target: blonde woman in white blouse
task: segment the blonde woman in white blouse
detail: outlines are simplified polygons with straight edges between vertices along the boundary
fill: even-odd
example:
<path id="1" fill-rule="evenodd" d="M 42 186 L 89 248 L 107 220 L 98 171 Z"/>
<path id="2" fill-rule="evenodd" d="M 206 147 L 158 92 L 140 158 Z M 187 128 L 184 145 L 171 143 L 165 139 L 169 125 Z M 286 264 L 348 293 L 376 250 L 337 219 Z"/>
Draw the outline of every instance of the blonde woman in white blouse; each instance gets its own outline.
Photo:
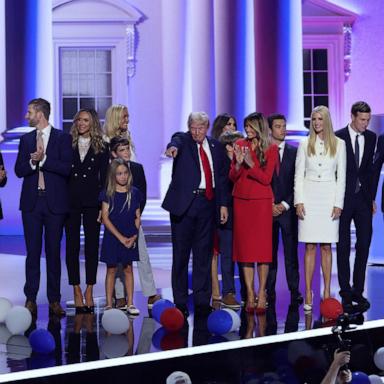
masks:
<path id="1" fill-rule="evenodd" d="M 343 207 L 345 189 L 346 167 L 346 155 L 345 142 L 335 136 L 328 107 L 318 106 L 312 110 L 309 132 L 309 136 L 302 141 L 299 146 L 296 159 L 294 198 L 294 203 L 299 221 L 298 233 L 299 241 L 305 243 L 305 277 L 306 289 L 304 311 L 311 311 L 313 299 L 312 286 L 317 244 L 320 244 L 321 258 L 321 264 L 324 282 L 323 299 L 330 297 L 330 290 L 332 259 L 331 243 L 337 243 L 339 234 L 339 220 Z"/>

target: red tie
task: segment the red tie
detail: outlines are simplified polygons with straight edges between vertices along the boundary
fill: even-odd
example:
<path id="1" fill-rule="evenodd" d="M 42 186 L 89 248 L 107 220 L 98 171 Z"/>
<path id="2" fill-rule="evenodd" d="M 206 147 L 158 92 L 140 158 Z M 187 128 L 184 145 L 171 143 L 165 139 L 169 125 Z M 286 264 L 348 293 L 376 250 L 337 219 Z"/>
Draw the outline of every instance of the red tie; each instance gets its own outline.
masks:
<path id="1" fill-rule="evenodd" d="M 201 143 L 200 142 L 199 147 L 200 156 L 202 163 L 203 169 L 205 177 L 206 187 L 206 197 L 208 200 L 212 200 L 214 195 L 213 190 L 212 177 L 212 173 L 208 157 Z"/>

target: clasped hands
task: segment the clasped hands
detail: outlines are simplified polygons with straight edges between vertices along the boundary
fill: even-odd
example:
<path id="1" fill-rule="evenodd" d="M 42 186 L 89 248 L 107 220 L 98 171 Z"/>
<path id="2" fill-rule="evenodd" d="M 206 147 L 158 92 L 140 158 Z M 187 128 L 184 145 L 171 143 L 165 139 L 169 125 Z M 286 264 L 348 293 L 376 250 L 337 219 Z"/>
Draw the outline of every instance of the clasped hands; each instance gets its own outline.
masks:
<path id="1" fill-rule="evenodd" d="M 243 162 L 251 168 L 254 166 L 254 162 L 253 162 L 249 147 L 241 146 L 235 143 L 234 148 L 234 152 L 236 161 L 236 165 L 239 167 Z"/>
<path id="2" fill-rule="evenodd" d="M 304 220 L 305 214 L 306 214 L 305 210 L 304 205 L 303 203 L 300 203 L 296 205 L 296 213 L 297 215 L 300 220 Z M 341 208 L 337 207 L 334 206 L 332 210 L 331 216 L 332 220 L 337 220 L 341 216 L 342 210 Z"/>
<path id="3" fill-rule="evenodd" d="M 273 204 L 272 206 L 273 212 L 273 217 L 277 217 L 281 215 L 285 210 L 286 212 L 286 207 L 281 203 L 277 204 Z"/>
<path id="4" fill-rule="evenodd" d="M 33 164 L 36 165 L 42 160 L 43 160 L 45 154 L 43 149 L 39 149 L 39 147 L 35 152 L 30 154 L 30 158 Z"/>
<path id="5" fill-rule="evenodd" d="M 136 243 L 137 235 L 132 235 L 134 236 L 128 237 L 122 236 L 120 240 L 121 243 L 127 248 L 133 248 L 133 250 L 136 246 Z"/>

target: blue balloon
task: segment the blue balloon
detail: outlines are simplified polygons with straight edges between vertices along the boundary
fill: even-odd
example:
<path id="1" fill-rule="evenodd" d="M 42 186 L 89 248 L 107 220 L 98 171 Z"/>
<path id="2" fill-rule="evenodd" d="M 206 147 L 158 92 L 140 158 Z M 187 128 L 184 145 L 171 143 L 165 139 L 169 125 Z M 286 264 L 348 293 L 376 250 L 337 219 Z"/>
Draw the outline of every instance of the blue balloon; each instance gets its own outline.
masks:
<path id="1" fill-rule="evenodd" d="M 357 371 L 352 373 L 352 379 L 351 384 L 370 384 L 370 380 L 367 374 L 366 374 L 363 372 Z"/>
<path id="2" fill-rule="evenodd" d="M 161 346 L 161 342 L 163 338 L 166 334 L 166 331 L 164 327 L 161 327 L 155 331 L 152 337 L 152 343 L 155 348 L 159 350 L 162 350 Z"/>
<path id="3" fill-rule="evenodd" d="M 44 354 L 48 354 L 54 350 L 55 348 L 55 342 L 54 338 L 50 332 L 44 329 L 35 329 L 29 336 L 29 341 L 33 351 L 37 353 Z"/>
<path id="4" fill-rule="evenodd" d="M 222 310 L 218 310 L 213 312 L 209 315 L 207 322 L 207 325 L 209 332 L 218 335 L 222 335 L 226 333 L 231 329 L 233 321 L 231 315 L 226 311 Z"/>
<path id="5" fill-rule="evenodd" d="M 174 303 L 171 302 L 171 301 L 164 299 L 160 299 L 153 304 L 152 312 L 152 316 L 156 321 L 160 323 L 161 314 L 162 314 L 165 309 L 175 307 Z"/>

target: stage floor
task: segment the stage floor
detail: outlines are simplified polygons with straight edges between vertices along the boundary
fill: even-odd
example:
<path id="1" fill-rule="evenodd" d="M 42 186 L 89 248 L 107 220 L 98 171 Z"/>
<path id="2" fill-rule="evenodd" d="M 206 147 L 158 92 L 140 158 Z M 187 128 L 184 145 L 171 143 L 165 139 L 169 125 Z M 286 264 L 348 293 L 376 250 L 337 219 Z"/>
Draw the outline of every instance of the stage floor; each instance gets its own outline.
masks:
<path id="1" fill-rule="evenodd" d="M 270 303 L 265 315 L 248 315 L 242 310 L 237 312 L 241 319 L 240 330 L 219 337 L 211 335 L 207 328 L 207 317 L 198 317 L 194 315 L 192 301 L 189 308 L 191 313 L 187 322 L 180 332 L 172 334 L 166 333 L 159 323 L 154 320 L 147 308 L 147 299 L 141 294 L 139 281 L 135 267 L 135 288 L 134 303 L 140 310 L 140 315 L 134 318 L 129 317 L 130 329 L 123 335 L 110 335 L 103 330 L 101 319 L 105 303 L 104 296 L 105 265 L 100 263 L 98 273 L 98 283 L 95 287 L 96 311 L 94 315 L 75 315 L 73 309 L 68 308 L 66 317 L 62 319 L 49 318 L 45 292 L 45 261 L 43 257 L 40 290 L 38 298 L 38 319 L 24 335 L 11 336 L 4 324 L 0 324 L 0 382 L 12 379 L 7 373 L 27 373 L 40 368 L 71 366 L 71 371 L 82 370 L 85 365 L 75 365 L 92 361 L 108 360 L 126 356 L 141 355 L 184 348 L 181 356 L 195 354 L 191 347 L 232 342 L 237 340 L 261 338 L 267 336 L 303 331 L 322 327 L 323 323 L 320 313 L 320 292 L 322 291 L 319 261 L 317 261 L 314 283 L 314 305 L 312 314 L 305 314 L 302 306 L 290 305 L 290 296 L 285 280 L 284 264 L 280 259 L 276 292 L 276 303 Z M 15 305 L 24 305 L 23 287 L 25 254 L 23 236 L 0 236 L 0 255 L 1 285 L 0 296 L 8 298 Z M 149 229 L 146 236 L 158 293 L 164 298 L 172 301 L 172 293 L 170 285 L 171 256 L 172 250 L 166 230 L 160 235 Z M 371 303 L 371 307 L 364 315 L 366 322 L 384 318 L 384 297 L 381 286 L 384 276 L 384 267 L 372 265 L 367 268 L 366 293 Z M 28 335 L 35 328 L 48 329 L 54 337 L 56 344 L 55 352 L 44 356 L 33 352 L 28 341 Z M 72 288 L 68 285 L 66 268 L 63 260 L 62 267 L 62 303 L 72 300 Z M 332 279 L 332 294 L 338 299 L 338 287 L 336 274 Z M 293 337 L 299 339 L 305 335 L 304 331 L 301 335 L 296 333 Z M 236 286 L 239 293 L 239 280 L 236 275 Z M 300 260 L 303 256 L 303 250 L 300 246 Z M 301 292 L 305 283 L 301 280 Z M 15 375 L 13 379 L 24 377 Z M 62 255 L 66 254 L 63 246 Z M 283 257 L 280 250 L 279 259 Z M 301 262 L 301 275 L 303 266 Z"/>

